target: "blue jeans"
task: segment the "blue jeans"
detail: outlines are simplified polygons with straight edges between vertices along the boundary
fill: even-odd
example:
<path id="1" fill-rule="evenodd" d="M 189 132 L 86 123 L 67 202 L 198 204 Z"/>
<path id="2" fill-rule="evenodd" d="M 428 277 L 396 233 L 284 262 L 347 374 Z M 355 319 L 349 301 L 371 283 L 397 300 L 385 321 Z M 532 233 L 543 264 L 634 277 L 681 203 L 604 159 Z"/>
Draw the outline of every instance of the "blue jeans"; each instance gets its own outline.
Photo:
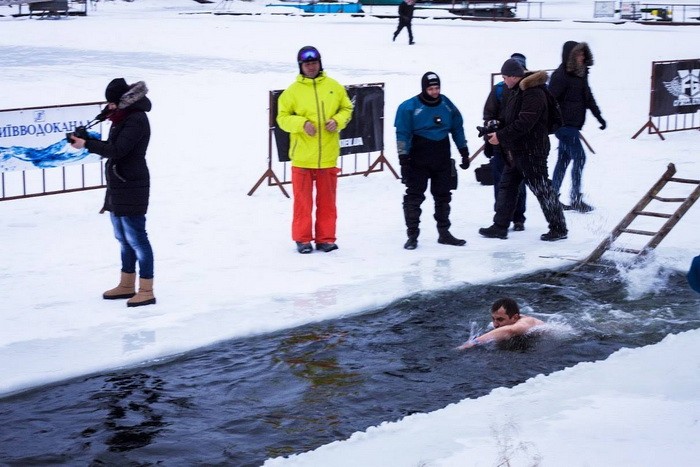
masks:
<path id="1" fill-rule="evenodd" d="M 120 242 L 121 250 L 122 272 L 127 273 L 135 273 L 137 259 L 139 264 L 139 277 L 146 279 L 153 279 L 154 264 L 153 253 L 146 231 L 145 226 L 146 220 L 145 215 L 127 216 L 117 216 L 110 212 L 115 238 Z"/>
<path id="2" fill-rule="evenodd" d="M 581 187 L 582 173 L 586 160 L 586 156 L 579 135 L 579 130 L 575 127 L 565 126 L 556 131 L 555 136 L 559 139 L 558 158 L 552 177 L 552 184 L 555 192 L 558 193 L 562 184 L 564 176 L 570 162 L 573 161 L 571 174 L 572 180 L 570 195 L 571 202 L 580 201 L 582 196 Z"/>
<path id="3" fill-rule="evenodd" d="M 505 162 L 499 146 L 494 146 L 492 150 L 493 151 L 493 155 L 490 160 L 490 166 L 494 183 L 494 199 L 498 200 L 498 194 L 501 177 L 505 166 Z M 519 184 L 516 207 L 514 212 L 512 221 L 524 223 L 526 219 L 524 214 L 526 210 L 526 195 L 525 182 L 523 181 Z M 494 212 L 496 209 L 496 203 L 494 206 Z"/>

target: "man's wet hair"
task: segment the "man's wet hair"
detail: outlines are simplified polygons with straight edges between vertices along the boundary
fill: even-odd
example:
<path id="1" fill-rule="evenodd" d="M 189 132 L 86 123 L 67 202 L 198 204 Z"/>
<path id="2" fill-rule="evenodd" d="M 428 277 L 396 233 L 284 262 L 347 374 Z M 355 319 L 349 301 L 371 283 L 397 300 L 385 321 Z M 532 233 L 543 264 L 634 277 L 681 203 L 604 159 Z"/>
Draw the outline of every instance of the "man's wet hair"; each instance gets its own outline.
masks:
<path id="1" fill-rule="evenodd" d="M 509 318 L 515 315 L 521 313 L 518 305 L 513 299 L 509 298 L 501 298 L 493 303 L 491 307 L 491 312 L 494 313 L 501 308 L 505 308 L 504 309 Z"/>

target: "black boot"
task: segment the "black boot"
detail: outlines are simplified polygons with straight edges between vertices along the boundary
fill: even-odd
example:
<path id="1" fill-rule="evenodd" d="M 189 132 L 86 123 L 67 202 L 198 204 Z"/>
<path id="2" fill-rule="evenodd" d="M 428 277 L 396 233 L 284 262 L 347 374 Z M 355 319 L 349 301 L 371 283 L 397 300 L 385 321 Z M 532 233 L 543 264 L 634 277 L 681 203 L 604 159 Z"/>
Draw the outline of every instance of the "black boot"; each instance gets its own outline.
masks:
<path id="1" fill-rule="evenodd" d="M 408 237 L 408 238 L 404 245 L 404 249 L 409 250 L 413 250 L 417 248 L 418 240 L 417 242 L 417 237 Z"/>
<path id="2" fill-rule="evenodd" d="M 577 197 L 571 204 L 570 209 L 582 213 L 586 213 L 591 211 L 595 209 L 594 208 L 582 200 L 582 197 Z"/>
<path id="3" fill-rule="evenodd" d="M 448 245 L 458 246 L 462 246 L 466 244 L 466 240 L 457 238 L 452 235 L 449 231 L 445 230 L 440 232 L 438 240 L 438 243 Z"/>
<path id="4" fill-rule="evenodd" d="M 312 252 L 313 250 L 311 243 L 297 242 L 296 243 L 297 247 L 297 251 L 301 254 L 308 254 Z"/>
<path id="5" fill-rule="evenodd" d="M 404 245 L 404 249 L 413 250 L 417 248 L 418 241 L 417 240 L 419 235 L 420 229 L 412 228 L 407 229 L 407 234 L 408 238 Z"/>
<path id="6" fill-rule="evenodd" d="M 544 241 L 556 241 L 566 239 L 567 237 L 568 232 L 566 230 L 560 231 L 554 230 L 550 230 L 550 231 L 546 233 L 541 235 L 541 240 Z"/>
<path id="7" fill-rule="evenodd" d="M 494 238 L 507 239 L 508 234 L 507 233 L 507 228 L 502 228 L 495 224 L 494 224 L 487 228 L 480 228 L 479 233 L 483 236 L 489 238 Z"/>

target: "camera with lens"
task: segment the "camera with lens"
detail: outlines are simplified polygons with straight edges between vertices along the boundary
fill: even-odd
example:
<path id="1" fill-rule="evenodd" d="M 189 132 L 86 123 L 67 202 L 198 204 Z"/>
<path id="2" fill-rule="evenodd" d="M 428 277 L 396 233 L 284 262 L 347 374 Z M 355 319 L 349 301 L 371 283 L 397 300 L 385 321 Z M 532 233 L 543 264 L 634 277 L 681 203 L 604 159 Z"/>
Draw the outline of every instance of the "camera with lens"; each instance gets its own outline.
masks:
<path id="1" fill-rule="evenodd" d="M 478 131 L 478 137 L 482 137 L 487 134 L 492 133 L 498 131 L 501 123 L 497 120 L 490 120 L 486 122 L 485 126 L 477 126 L 476 128 Z"/>
<path id="2" fill-rule="evenodd" d="M 90 137 L 86 126 L 77 126 L 74 131 L 66 133 L 66 139 L 69 143 L 73 143 L 71 137 L 74 137 L 86 140 L 91 138 Z"/>

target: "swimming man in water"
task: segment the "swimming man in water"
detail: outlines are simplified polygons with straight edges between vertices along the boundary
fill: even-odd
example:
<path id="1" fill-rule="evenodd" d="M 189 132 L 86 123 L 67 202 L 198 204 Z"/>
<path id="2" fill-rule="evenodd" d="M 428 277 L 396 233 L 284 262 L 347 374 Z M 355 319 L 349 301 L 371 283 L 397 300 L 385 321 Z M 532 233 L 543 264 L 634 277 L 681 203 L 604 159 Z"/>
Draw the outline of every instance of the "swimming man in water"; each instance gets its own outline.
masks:
<path id="1" fill-rule="evenodd" d="M 507 298 L 502 298 L 493 303 L 491 307 L 491 313 L 494 329 L 480 336 L 471 339 L 460 346 L 456 349 L 462 350 L 486 343 L 503 341 L 518 336 L 524 335 L 531 329 L 536 326 L 543 325 L 543 321 L 533 317 L 521 315 L 519 307 L 513 299 Z"/>

